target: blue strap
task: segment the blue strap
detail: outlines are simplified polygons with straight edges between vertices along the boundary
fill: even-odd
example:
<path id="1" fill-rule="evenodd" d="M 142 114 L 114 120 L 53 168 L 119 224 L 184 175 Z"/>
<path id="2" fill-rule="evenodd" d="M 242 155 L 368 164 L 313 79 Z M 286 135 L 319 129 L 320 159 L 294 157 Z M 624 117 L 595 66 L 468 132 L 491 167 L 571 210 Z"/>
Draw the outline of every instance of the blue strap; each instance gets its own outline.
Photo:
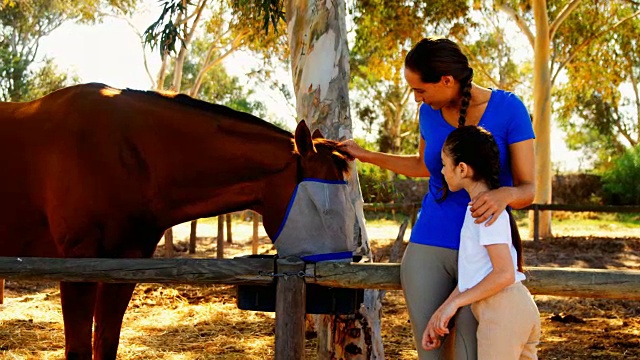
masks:
<path id="1" fill-rule="evenodd" d="M 305 256 L 300 258 L 306 262 L 318 262 L 322 261 L 335 260 L 350 259 L 353 257 L 353 253 L 350 251 L 344 251 L 346 252 L 329 253 L 321 254 L 317 254 Z"/>
<path id="2" fill-rule="evenodd" d="M 303 181 L 307 181 L 323 183 L 328 184 L 348 184 L 348 182 L 344 180 L 329 180 L 313 178 L 303 178 L 302 182 Z"/>

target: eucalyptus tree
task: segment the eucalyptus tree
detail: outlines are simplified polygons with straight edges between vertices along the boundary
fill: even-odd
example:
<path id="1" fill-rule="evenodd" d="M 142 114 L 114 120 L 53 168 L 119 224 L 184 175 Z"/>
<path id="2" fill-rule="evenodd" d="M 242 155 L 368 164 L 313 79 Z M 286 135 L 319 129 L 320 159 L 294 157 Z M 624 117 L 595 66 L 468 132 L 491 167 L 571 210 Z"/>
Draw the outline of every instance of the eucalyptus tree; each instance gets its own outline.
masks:
<path id="1" fill-rule="evenodd" d="M 135 6 L 137 0 L 93 0 L 80 2 L 69 0 L 3 0 L 0 4 L 0 100 L 7 101 L 22 101 L 29 100 L 66 85 L 71 81 L 67 76 L 58 72 L 54 64 L 45 58 L 40 70 L 34 68 L 40 40 L 46 36 L 66 22 L 80 22 L 91 23 L 99 21 L 106 15 L 113 12 L 122 13 L 130 12 Z"/>
<path id="2" fill-rule="evenodd" d="M 344 0 L 328 2 L 304 0 L 290 0 L 281 2 L 285 10 L 288 35 L 293 87 L 295 91 L 297 118 L 308 122 L 311 128 L 320 129 L 324 136 L 331 139 L 342 139 L 354 137 L 350 110 L 349 87 L 350 71 L 346 24 L 346 4 Z M 381 305 L 377 290 L 366 290 L 364 302 L 359 313 L 352 317 L 338 316 L 319 316 L 315 318 L 318 337 L 318 359 L 337 359 L 348 358 L 356 354 L 365 359 L 372 358 L 384 358 L 384 353 L 380 330 L 380 311 Z M 363 201 L 357 173 L 355 169 L 349 182 L 351 200 L 356 209 L 357 219 L 354 234 L 355 254 L 365 256 L 369 261 L 373 260 L 364 224 Z"/>
<path id="3" fill-rule="evenodd" d="M 635 5 L 622 2 L 589 2 L 584 4 L 581 17 L 569 17 L 562 30 L 557 35 L 560 40 L 554 46 L 554 51 L 566 64 L 566 81 L 557 91 L 560 102 L 558 106 L 558 122 L 567 134 L 567 143 L 570 149 L 582 149 L 585 155 L 590 155 L 591 160 L 604 166 L 613 158 L 640 144 L 640 54 L 638 50 L 640 33 L 640 19 L 636 17 L 640 4 Z M 582 51 L 567 55 L 566 48 L 570 46 L 583 47 Z M 577 33 L 586 34 L 586 38 L 575 38 Z M 597 14 L 608 14 L 607 18 Z"/>
<path id="4" fill-rule="evenodd" d="M 551 183 L 551 148 L 550 144 L 552 89 L 558 75 L 591 43 L 596 43 L 601 40 L 601 36 L 611 32 L 622 24 L 638 15 L 636 10 L 624 18 L 619 18 L 616 13 L 605 11 L 597 6 L 590 10 L 589 2 L 578 0 L 563 1 L 559 0 L 494 0 L 492 5 L 509 15 L 530 44 L 534 54 L 533 79 L 533 124 L 536 135 L 535 145 L 536 187 L 535 203 L 544 204 L 550 203 L 552 194 Z M 546 237 L 551 236 L 551 212 L 542 212 L 540 219 L 540 236 Z M 620 6 L 637 10 L 638 3 L 631 1 L 617 0 L 613 1 Z M 578 31 L 567 25 L 570 18 L 582 24 Z M 561 36 L 562 32 L 571 36 Z"/>

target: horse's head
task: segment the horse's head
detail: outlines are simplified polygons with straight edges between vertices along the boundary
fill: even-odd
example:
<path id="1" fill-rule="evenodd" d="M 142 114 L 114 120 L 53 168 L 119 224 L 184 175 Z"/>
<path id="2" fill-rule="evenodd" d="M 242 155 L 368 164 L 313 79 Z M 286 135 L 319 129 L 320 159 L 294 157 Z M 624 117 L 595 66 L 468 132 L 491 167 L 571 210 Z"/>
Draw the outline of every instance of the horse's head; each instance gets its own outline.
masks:
<path id="1" fill-rule="evenodd" d="M 296 153 L 300 156 L 299 161 L 300 164 L 299 169 L 299 178 L 310 178 L 337 181 L 343 181 L 348 176 L 349 166 L 346 155 L 338 150 L 338 142 L 324 138 L 319 130 L 315 130 L 312 136 L 305 122 L 301 121 L 296 128 L 294 141 Z"/>
<path id="2" fill-rule="evenodd" d="M 298 164 L 298 177 L 297 184 L 290 199 L 286 214 L 279 230 L 273 240 L 280 257 L 292 255 L 301 257 L 307 261 L 334 260 L 352 260 L 355 211 L 350 198 L 346 178 L 348 174 L 349 165 L 346 156 L 338 151 L 337 142 L 323 138 L 317 129 L 312 136 L 304 120 L 296 128 L 294 140 Z"/>

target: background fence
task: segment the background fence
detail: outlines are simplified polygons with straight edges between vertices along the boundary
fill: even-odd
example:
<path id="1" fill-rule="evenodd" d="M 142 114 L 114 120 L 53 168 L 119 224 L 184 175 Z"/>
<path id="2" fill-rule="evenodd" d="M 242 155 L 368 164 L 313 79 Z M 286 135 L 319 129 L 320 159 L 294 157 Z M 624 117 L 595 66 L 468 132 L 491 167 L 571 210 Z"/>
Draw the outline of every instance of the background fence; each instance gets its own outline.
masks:
<path id="1" fill-rule="evenodd" d="M 556 211 L 579 212 L 592 212 L 615 213 L 640 213 L 640 206 L 608 206 L 586 205 L 550 204 L 533 204 L 523 208 L 514 211 L 533 211 L 533 216 L 534 220 L 533 227 L 533 241 L 539 241 L 539 217 L 541 211 Z M 400 211 L 406 214 L 410 217 L 412 226 L 414 224 L 417 214 L 421 207 L 421 203 L 398 204 L 388 204 L 366 203 L 363 210 L 370 211 Z"/>

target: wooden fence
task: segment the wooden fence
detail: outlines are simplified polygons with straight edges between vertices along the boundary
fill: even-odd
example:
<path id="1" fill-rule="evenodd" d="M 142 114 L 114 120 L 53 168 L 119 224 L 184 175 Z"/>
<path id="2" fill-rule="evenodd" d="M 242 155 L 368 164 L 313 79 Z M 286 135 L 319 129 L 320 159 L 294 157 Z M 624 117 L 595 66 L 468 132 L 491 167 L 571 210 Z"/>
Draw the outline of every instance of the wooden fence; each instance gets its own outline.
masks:
<path id="1" fill-rule="evenodd" d="M 283 296 L 276 295 L 276 316 L 275 359 L 302 359 L 304 348 L 304 325 L 306 284 L 311 283 L 332 287 L 393 290 L 400 289 L 400 265 L 396 263 L 336 263 L 330 262 L 307 264 L 297 258 L 278 259 L 274 264 L 274 259 L 254 258 L 217 259 L 81 259 L 16 258 L 0 257 L 0 278 L 23 280 L 88 281 L 131 283 L 243 284 L 271 284 L 276 281 L 277 294 L 287 294 Z M 538 267 L 528 269 L 526 285 L 533 294 L 582 297 L 640 300 L 640 271 L 628 270 L 606 270 Z"/>
<path id="2" fill-rule="evenodd" d="M 616 213 L 640 213 L 640 206 L 609 206 L 587 205 L 546 204 L 533 204 L 523 208 L 514 211 L 527 211 L 532 210 L 534 213 L 533 241 L 539 241 L 539 215 L 541 211 L 556 211 L 579 212 L 593 212 Z M 415 221 L 417 212 L 421 207 L 421 203 L 395 204 L 369 203 L 365 203 L 364 210 L 371 211 L 378 211 L 399 210 L 404 212 L 410 216 L 412 225 Z"/>

